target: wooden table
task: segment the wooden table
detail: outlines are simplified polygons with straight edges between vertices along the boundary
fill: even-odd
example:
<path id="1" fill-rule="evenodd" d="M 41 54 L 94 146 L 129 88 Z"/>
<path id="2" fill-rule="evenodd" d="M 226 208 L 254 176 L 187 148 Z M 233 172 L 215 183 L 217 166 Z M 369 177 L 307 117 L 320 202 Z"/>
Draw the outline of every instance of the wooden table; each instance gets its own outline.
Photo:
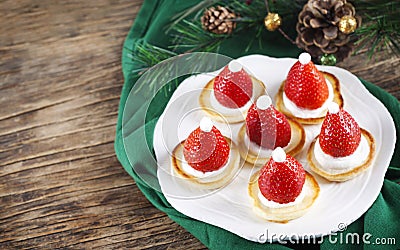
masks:
<path id="1" fill-rule="evenodd" d="M 124 39 L 140 8 L 142 0 L 94 1 L 74 1 L 30 0 L 5 0 L 0 3 L 0 175 L 0 249 L 41 248 L 138 248 L 164 247 L 179 248 L 205 248 L 200 242 L 150 204 L 138 189 L 132 179 L 121 167 L 114 153 L 113 145 L 120 93 L 123 82 L 121 70 L 121 50 Z M 378 85 L 400 98 L 400 60 L 384 53 L 379 53 L 375 60 L 368 62 L 365 54 L 354 56 L 341 66 Z"/>

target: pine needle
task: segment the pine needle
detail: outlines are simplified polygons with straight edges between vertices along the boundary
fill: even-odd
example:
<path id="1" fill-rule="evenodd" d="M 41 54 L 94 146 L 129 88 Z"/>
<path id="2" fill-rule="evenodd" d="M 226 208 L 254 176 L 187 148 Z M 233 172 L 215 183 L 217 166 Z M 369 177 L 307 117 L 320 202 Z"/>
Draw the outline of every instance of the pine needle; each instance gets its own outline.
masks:
<path id="1" fill-rule="evenodd" d="M 400 55 L 400 46 L 399 48 L 400 40 L 400 1 L 395 1 L 369 0 L 370 1 L 362 0 L 355 0 L 355 6 L 358 14 L 363 17 L 363 25 L 355 31 L 359 38 L 357 42 L 358 50 L 367 49 L 369 58 L 373 56 L 375 52 L 386 49 L 387 50 L 398 56 Z"/>

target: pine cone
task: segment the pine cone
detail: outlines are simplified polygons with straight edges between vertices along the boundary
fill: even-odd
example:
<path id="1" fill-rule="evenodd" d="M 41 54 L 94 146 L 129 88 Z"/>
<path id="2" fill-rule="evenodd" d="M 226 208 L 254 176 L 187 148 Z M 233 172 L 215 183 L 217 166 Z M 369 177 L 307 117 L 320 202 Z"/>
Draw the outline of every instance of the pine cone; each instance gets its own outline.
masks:
<path id="1" fill-rule="evenodd" d="M 204 30 L 217 34 L 231 34 L 236 27 L 236 22 L 231 20 L 239 17 L 235 13 L 224 7 L 220 6 L 215 6 L 217 7 L 213 7 L 206 9 L 201 19 L 202 26 Z"/>
<path id="2" fill-rule="evenodd" d="M 296 39 L 296 44 L 301 48 L 308 52 L 315 59 L 319 58 L 324 54 L 333 54 L 336 58 L 338 62 L 341 61 L 349 56 L 353 50 L 355 41 L 354 36 L 341 32 L 338 28 L 338 24 L 343 16 L 351 16 L 357 19 L 357 27 L 359 27 L 361 23 L 361 18 L 355 15 L 355 8 L 345 0 L 310 0 L 303 8 L 298 17 L 298 21 L 296 28 L 298 35 Z"/>

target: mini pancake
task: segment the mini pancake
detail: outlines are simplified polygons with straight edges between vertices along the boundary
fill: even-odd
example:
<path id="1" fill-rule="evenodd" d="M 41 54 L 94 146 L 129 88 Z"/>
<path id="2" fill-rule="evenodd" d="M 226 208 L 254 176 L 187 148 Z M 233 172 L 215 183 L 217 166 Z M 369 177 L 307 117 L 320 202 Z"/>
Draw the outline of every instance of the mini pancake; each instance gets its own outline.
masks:
<path id="1" fill-rule="evenodd" d="M 300 123 L 305 124 L 317 124 L 322 123 L 326 115 L 327 111 L 327 110 L 323 112 L 320 116 L 313 118 L 303 118 L 297 117 L 290 111 L 286 108 L 283 101 L 283 97 L 284 87 L 286 80 L 281 84 L 281 85 L 275 99 L 276 103 L 276 108 L 281 112 L 287 117 L 297 121 Z M 333 101 L 337 103 L 342 109 L 343 106 L 343 98 L 340 91 L 340 85 L 339 81 L 333 74 L 326 72 L 321 71 L 327 81 L 327 84 L 331 84 L 333 89 L 334 94 Z"/>
<path id="2" fill-rule="evenodd" d="M 288 155 L 294 156 L 298 154 L 302 149 L 305 143 L 306 135 L 304 129 L 302 125 L 296 121 L 288 118 L 288 121 L 291 128 L 291 139 L 288 145 L 283 148 Z M 241 128 L 238 135 L 238 143 L 239 151 L 241 156 L 244 160 L 252 165 L 264 165 L 271 157 L 261 157 L 258 152 L 254 152 L 248 148 L 246 146 L 245 142 L 244 142 L 246 134 L 246 123 Z M 262 150 L 261 146 L 259 150 Z"/>
<path id="3" fill-rule="evenodd" d="M 240 115 L 225 114 L 212 106 L 210 98 L 214 91 L 214 82 L 215 78 L 210 81 L 207 84 L 203 89 L 200 95 L 199 104 L 202 109 L 212 120 L 221 122 L 236 123 L 243 122 L 247 114 L 247 109 L 243 110 Z M 260 96 L 266 93 L 266 89 L 262 81 L 259 80 L 252 76 L 251 77 L 253 85 L 253 95 L 248 102 L 253 102 Z"/>
<path id="4" fill-rule="evenodd" d="M 318 184 L 314 177 L 310 174 L 306 172 L 306 177 L 305 182 L 303 188 L 308 188 L 309 192 L 307 192 L 301 203 L 296 204 L 292 206 L 277 208 L 271 208 L 266 206 L 259 200 L 258 195 L 259 190 L 258 183 L 259 172 L 256 172 L 251 178 L 248 187 L 248 192 L 253 201 L 253 209 L 256 214 L 260 217 L 269 221 L 281 223 L 286 223 L 291 220 L 298 218 L 304 215 L 311 207 L 319 195 L 320 189 Z"/>
<path id="5" fill-rule="evenodd" d="M 367 130 L 360 128 L 362 136 L 366 138 L 368 143 L 370 152 L 368 156 L 362 164 L 355 166 L 350 170 L 342 173 L 334 174 L 329 173 L 325 171 L 316 159 L 314 155 L 314 149 L 315 143 L 318 137 L 318 136 L 313 140 L 308 150 L 307 155 L 307 159 L 310 165 L 311 170 L 321 176 L 330 181 L 339 182 L 343 182 L 351 179 L 359 175 L 367 169 L 372 163 L 375 153 L 375 141 L 372 135 Z"/>
<path id="6" fill-rule="evenodd" d="M 184 159 L 183 149 L 185 140 L 178 144 L 173 151 L 172 156 L 172 168 L 174 172 L 177 176 L 186 180 L 191 184 L 204 189 L 213 189 L 221 187 L 229 183 L 238 172 L 240 164 L 240 156 L 236 145 L 229 138 L 225 137 L 230 147 L 230 156 L 231 158 L 229 164 L 224 171 L 217 176 L 212 178 L 216 180 L 206 180 L 189 174 L 184 171 L 182 167 L 182 163 L 181 159 Z"/>

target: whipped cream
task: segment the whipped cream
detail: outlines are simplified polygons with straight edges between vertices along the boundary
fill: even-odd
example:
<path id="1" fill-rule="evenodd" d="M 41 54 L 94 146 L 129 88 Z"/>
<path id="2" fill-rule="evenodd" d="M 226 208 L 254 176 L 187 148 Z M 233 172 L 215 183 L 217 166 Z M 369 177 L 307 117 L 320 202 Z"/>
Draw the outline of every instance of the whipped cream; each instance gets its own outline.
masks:
<path id="1" fill-rule="evenodd" d="M 182 169 L 186 174 L 202 179 L 202 181 L 210 182 L 213 181 L 218 180 L 220 175 L 225 171 L 230 164 L 232 160 L 232 154 L 230 151 L 228 158 L 228 159 L 224 166 L 217 170 L 203 173 L 202 171 L 199 171 L 191 167 L 186 160 L 185 160 L 183 156 L 182 159 L 181 163 Z"/>
<path id="2" fill-rule="evenodd" d="M 211 131 L 213 127 L 213 123 L 211 119 L 207 117 L 203 117 L 200 122 L 200 129 L 205 132 L 209 132 Z"/>
<path id="3" fill-rule="evenodd" d="M 318 138 L 314 146 L 314 156 L 316 160 L 319 164 L 321 169 L 330 174 L 338 174 L 347 172 L 356 167 L 360 165 L 367 159 L 369 155 L 370 149 L 367 139 L 362 134 L 361 140 L 359 145 L 354 153 L 348 156 L 342 157 L 334 157 L 323 152 Z"/>
<path id="4" fill-rule="evenodd" d="M 243 115 L 250 107 L 253 104 L 254 100 L 254 96 L 256 95 L 254 85 L 254 80 L 253 82 L 253 87 L 252 96 L 247 103 L 243 106 L 239 108 L 230 108 L 226 107 L 219 103 L 215 96 L 214 91 L 210 94 L 210 102 L 213 109 L 218 112 L 225 115 L 232 116 L 236 116 Z"/>
<path id="5" fill-rule="evenodd" d="M 262 95 L 264 96 L 260 96 L 257 100 L 256 103 L 256 107 L 261 110 L 265 110 L 271 107 L 272 102 L 271 98 L 267 95 Z"/>
<path id="6" fill-rule="evenodd" d="M 295 116 L 301 118 L 314 118 L 324 116 L 328 108 L 328 105 L 332 102 L 334 97 L 334 93 L 332 85 L 329 80 L 326 77 L 325 79 L 327 83 L 329 94 L 327 99 L 320 108 L 314 109 L 307 109 L 299 107 L 286 96 L 285 92 L 283 92 L 283 102 L 285 107 Z"/>
<path id="7" fill-rule="evenodd" d="M 304 65 L 307 64 L 311 61 L 311 55 L 309 53 L 303 52 L 305 53 L 301 53 L 298 58 L 299 62 Z"/>
<path id="8" fill-rule="evenodd" d="M 228 65 L 228 67 L 229 71 L 233 72 L 233 73 L 241 71 L 243 68 L 243 66 L 236 60 L 232 60 Z"/>
<path id="9" fill-rule="evenodd" d="M 253 155 L 258 155 L 258 157 L 263 158 L 267 158 L 271 156 L 273 151 L 273 149 L 268 149 L 260 146 L 254 142 L 251 141 L 246 132 L 244 134 L 244 138 L 243 140 L 245 145 Z M 287 150 L 294 142 L 294 136 L 291 136 L 291 139 L 288 144 L 284 148 L 283 146 L 284 151 L 288 151 Z"/>
<path id="10" fill-rule="evenodd" d="M 292 202 L 287 203 L 283 204 L 277 203 L 278 202 L 271 201 L 265 198 L 259 189 L 258 190 L 258 198 L 263 205 L 270 208 L 280 208 L 292 206 L 296 205 L 301 203 L 305 197 L 310 191 L 310 187 L 304 183 L 303 186 L 302 190 L 298 197 Z"/>

